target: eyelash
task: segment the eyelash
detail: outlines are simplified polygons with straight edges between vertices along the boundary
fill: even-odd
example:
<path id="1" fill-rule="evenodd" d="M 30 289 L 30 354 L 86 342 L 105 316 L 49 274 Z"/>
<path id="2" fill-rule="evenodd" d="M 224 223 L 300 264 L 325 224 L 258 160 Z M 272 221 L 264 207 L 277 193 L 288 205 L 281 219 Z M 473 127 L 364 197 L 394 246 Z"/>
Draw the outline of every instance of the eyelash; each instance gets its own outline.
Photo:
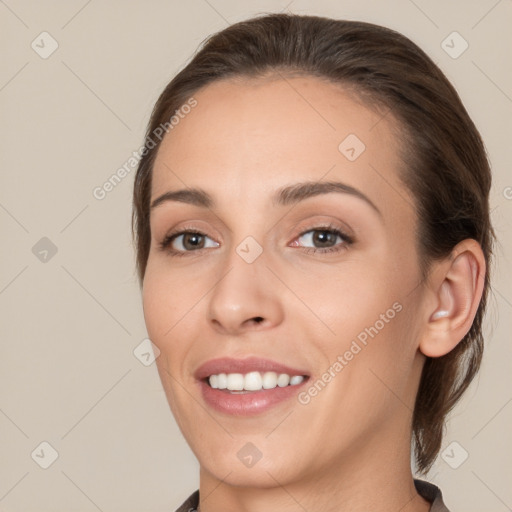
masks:
<path id="1" fill-rule="evenodd" d="M 342 231 L 336 226 L 332 224 L 325 226 L 318 226 L 306 230 L 299 234 L 296 238 L 300 238 L 308 233 L 317 231 L 329 233 L 340 237 L 343 242 L 332 247 L 322 248 L 306 247 L 302 247 L 303 251 L 308 254 L 317 253 L 336 253 L 344 249 L 344 247 L 352 245 L 354 242 L 353 238 Z M 178 231 L 169 233 L 159 244 L 160 250 L 168 252 L 172 256 L 186 256 L 191 253 L 198 253 L 207 248 L 204 248 L 192 251 L 181 251 L 170 248 L 171 243 L 178 237 L 185 234 L 194 234 L 204 237 L 208 237 L 203 233 L 194 229 L 185 229 Z"/>

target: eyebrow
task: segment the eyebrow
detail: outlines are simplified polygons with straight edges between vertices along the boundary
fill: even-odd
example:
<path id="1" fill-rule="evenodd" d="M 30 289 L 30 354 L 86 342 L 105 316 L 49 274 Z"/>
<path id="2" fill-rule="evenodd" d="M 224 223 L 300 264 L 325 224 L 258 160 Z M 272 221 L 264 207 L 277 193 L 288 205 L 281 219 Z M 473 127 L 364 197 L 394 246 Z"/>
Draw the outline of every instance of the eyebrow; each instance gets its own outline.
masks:
<path id="1" fill-rule="evenodd" d="M 272 198 L 272 204 L 275 206 L 285 206 L 297 203 L 306 199 L 316 196 L 329 193 L 344 193 L 358 198 L 364 201 L 382 217 L 382 213 L 378 208 L 367 196 L 357 189 L 341 182 L 331 181 L 325 182 L 306 182 L 298 183 L 280 188 L 275 193 Z M 215 202 L 212 196 L 201 188 L 188 188 L 174 191 L 169 191 L 156 198 L 151 204 L 151 210 L 165 202 L 172 201 L 185 203 L 209 209 L 215 207 Z"/>

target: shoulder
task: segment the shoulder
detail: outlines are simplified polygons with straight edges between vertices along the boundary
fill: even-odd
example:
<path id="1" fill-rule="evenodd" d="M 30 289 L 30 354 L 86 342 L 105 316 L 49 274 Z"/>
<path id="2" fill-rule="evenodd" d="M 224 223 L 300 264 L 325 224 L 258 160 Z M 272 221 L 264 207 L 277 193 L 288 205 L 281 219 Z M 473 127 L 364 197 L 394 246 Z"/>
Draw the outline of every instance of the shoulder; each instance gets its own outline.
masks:
<path id="1" fill-rule="evenodd" d="M 189 496 L 175 512 L 196 512 L 199 504 L 199 490 L 197 490 Z"/>
<path id="2" fill-rule="evenodd" d="M 430 512 L 450 512 L 444 503 L 441 489 L 435 485 L 429 482 L 422 480 L 418 479 L 414 479 L 414 484 L 418 493 L 424 498 L 432 503 L 431 504 Z"/>

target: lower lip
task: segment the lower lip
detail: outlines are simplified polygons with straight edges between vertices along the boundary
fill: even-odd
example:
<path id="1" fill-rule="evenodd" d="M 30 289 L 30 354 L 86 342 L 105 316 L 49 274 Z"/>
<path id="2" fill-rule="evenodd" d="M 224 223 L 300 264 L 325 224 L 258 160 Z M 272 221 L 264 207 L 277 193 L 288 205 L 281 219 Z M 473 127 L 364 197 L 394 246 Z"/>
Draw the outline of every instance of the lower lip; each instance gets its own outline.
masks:
<path id="1" fill-rule="evenodd" d="M 217 411 L 234 416 L 248 416 L 263 413 L 280 404 L 297 396 L 300 390 L 309 379 L 305 378 L 302 383 L 293 386 L 277 387 L 272 389 L 242 393 L 232 393 L 225 390 L 221 390 L 212 388 L 205 381 L 200 381 L 201 390 L 203 398 L 207 404 Z"/>

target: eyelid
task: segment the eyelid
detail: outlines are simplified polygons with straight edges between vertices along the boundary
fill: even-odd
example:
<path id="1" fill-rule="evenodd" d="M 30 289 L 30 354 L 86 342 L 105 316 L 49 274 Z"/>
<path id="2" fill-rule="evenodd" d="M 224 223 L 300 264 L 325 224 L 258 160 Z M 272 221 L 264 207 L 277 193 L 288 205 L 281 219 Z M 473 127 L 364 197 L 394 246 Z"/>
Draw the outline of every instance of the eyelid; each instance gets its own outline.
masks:
<path id="1" fill-rule="evenodd" d="M 195 251 L 184 251 L 171 249 L 170 246 L 174 241 L 178 237 L 189 233 L 193 234 L 197 234 L 203 237 L 209 238 L 217 244 L 220 243 L 212 237 L 208 235 L 202 230 L 196 227 L 184 225 L 172 230 L 164 235 L 163 240 L 157 244 L 161 250 L 170 252 L 176 254 L 180 254 L 180 255 L 188 253 L 199 252 L 203 249 L 210 249 L 208 248 L 202 248 Z"/>
<path id="2" fill-rule="evenodd" d="M 327 225 L 316 225 L 313 227 L 305 230 L 300 233 L 294 240 L 301 237 L 306 234 L 312 231 L 320 231 L 324 230 L 327 231 L 338 232 L 343 239 L 348 243 L 353 243 L 354 241 L 353 237 L 344 230 L 338 226 L 334 224 L 329 224 Z"/>
<path id="3" fill-rule="evenodd" d="M 166 232 L 163 238 L 164 240 L 169 238 L 175 235 L 183 234 L 185 232 L 192 232 L 207 236 L 216 242 L 219 243 L 217 239 L 209 235 L 205 232 L 212 230 L 207 227 L 202 227 L 197 225 L 198 223 L 203 224 L 202 222 L 194 220 L 183 223 L 185 224 L 180 224 L 176 227 Z"/>
<path id="4" fill-rule="evenodd" d="M 329 230 L 338 231 L 344 240 L 351 244 L 357 240 L 353 230 L 345 223 L 341 221 L 330 218 L 323 220 L 308 219 L 307 221 L 298 223 L 301 228 L 299 234 L 295 236 L 294 240 L 299 237 L 311 231 Z"/>

